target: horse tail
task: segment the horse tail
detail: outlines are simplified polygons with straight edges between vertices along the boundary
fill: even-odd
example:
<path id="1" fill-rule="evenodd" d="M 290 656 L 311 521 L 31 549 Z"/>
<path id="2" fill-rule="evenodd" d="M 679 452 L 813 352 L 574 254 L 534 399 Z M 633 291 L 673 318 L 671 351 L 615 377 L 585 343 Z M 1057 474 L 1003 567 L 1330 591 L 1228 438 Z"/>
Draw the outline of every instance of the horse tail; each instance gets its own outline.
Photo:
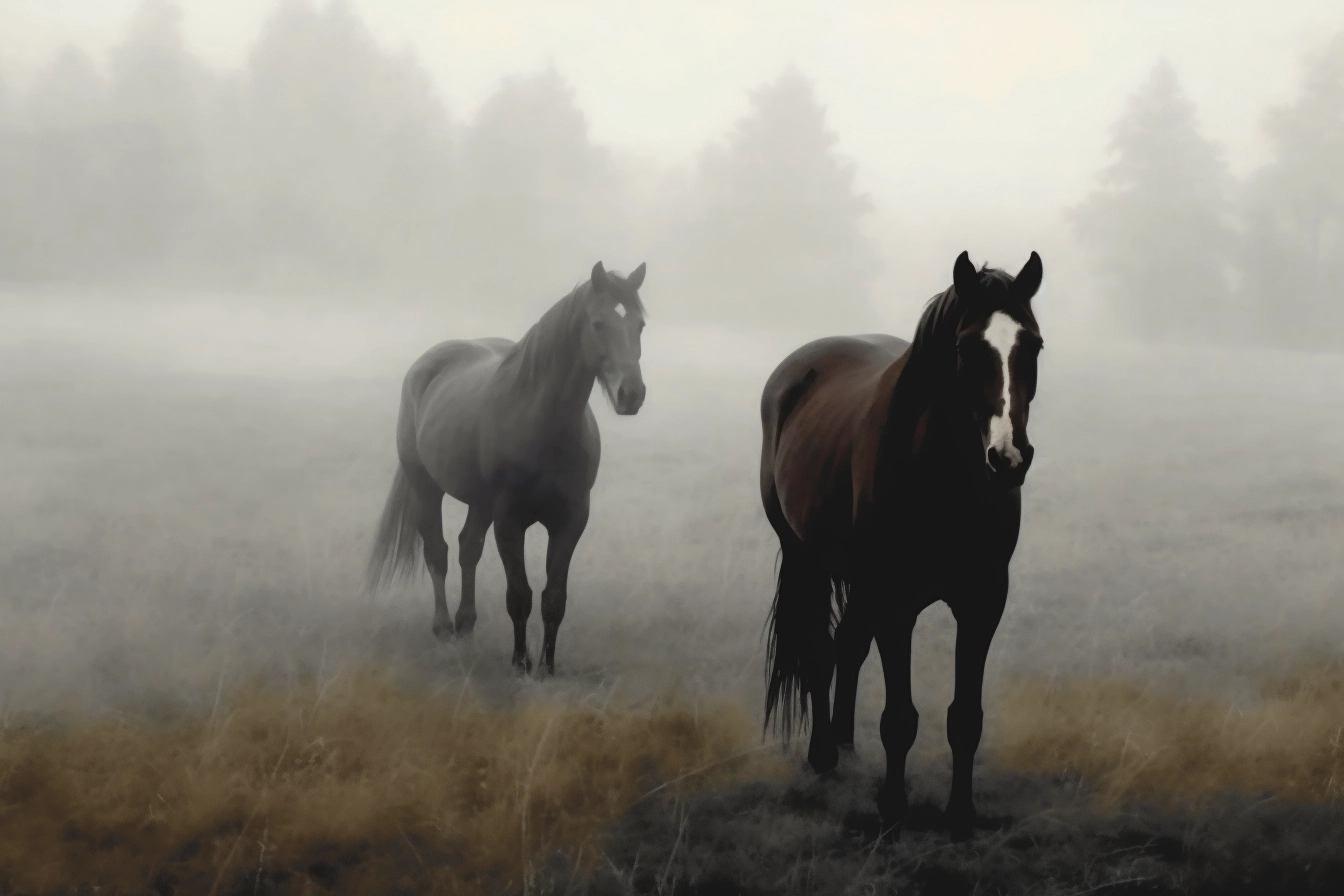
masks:
<path id="1" fill-rule="evenodd" d="M 764 722 L 769 728 L 773 716 L 787 744 L 795 726 L 808 717 L 808 677 L 813 667 L 820 661 L 830 639 L 833 595 L 843 594 L 843 588 L 837 589 L 826 571 L 799 547 L 792 545 L 782 550 L 777 576 L 777 587 L 767 623 L 768 634 L 766 662 L 769 669 Z"/>
<path id="2" fill-rule="evenodd" d="M 421 538 L 414 519 L 414 496 L 411 482 L 403 468 L 399 463 L 378 525 L 367 567 L 366 586 L 371 593 L 382 586 L 408 576 L 416 569 Z"/>

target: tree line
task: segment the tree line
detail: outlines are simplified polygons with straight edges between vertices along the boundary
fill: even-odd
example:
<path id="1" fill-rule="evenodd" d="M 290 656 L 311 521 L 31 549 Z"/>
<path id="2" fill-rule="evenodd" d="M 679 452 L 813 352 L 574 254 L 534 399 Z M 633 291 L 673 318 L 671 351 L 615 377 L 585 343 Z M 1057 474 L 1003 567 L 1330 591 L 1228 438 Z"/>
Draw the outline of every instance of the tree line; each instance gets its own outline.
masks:
<path id="1" fill-rule="evenodd" d="M 754 92 L 733 131 L 685 171 L 671 172 L 595 145 L 571 88 L 554 68 L 505 80 L 468 122 L 452 116 L 417 59 L 380 48 L 347 3 L 282 2 L 265 23 L 240 70 L 220 74 L 205 69 L 184 45 L 179 9 L 169 0 L 146 0 L 102 71 L 78 48 L 65 49 L 22 95 L 0 93 L 0 281 L 99 281 L 172 277 L 224 287 L 376 293 L 397 290 L 485 306 L 559 297 L 600 258 L 619 268 L 656 255 L 659 289 L 695 297 L 687 306 L 667 309 L 738 325 L 753 323 L 766 306 L 791 308 L 793 323 L 817 323 L 840 308 L 859 320 L 867 318 L 876 255 L 859 228 L 872 203 L 854 187 L 854 167 L 840 156 L 811 82 L 792 69 Z"/>
<path id="2" fill-rule="evenodd" d="M 871 320 L 880 256 L 864 228 L 874 202 L 859 190 L 812 84 L 793 68 L 751 93 L 735 126 L 682 169 L 671 170 L 598 146 L 567 82 L 554 68 L 505 80 L 468 121 L 453 115 L 414 56 L 380 47 L 345 1 L 282 0 L 236 71 L 212 72 L 184 44 L 179 9 L 169 0 L 144 0 L 102 68 L 73 46 L 60 53 L 23 92 L 0 85 L 0 282 L 94 283 L 172 278 L 224 288 L 360 294 L 401 291 L 453 302 L 512 305 L 557 296 L 599 257 L 616 266 L 656 257 L 659 289 L 681 297 L 666 314 L 739 327 L 784 318 L 793 326 L 822 330 L 838 317 L 856 328 Z M 1232 178 L 1220 148 L 1200 133 L 1196 112 L 1170 63 L 1161 61 L 1132 97 L 1111 131 L 1111 158 L 1093 193 L 1065 213 L 1107 306 L 1134 335 L 1152 339 L 1239 341 L 1334 348 L 1344 313 L 1337 287 L 1344 269 L 1344 36 L 1343 32 L 1306 63 L 1298 97 L 1263 116 L 1273 158 L 1248 178 Z"/>
<path id="3" fill-rule="evenodd" d="M 1201 133 L 1194 104 L 1186 97 L 1171 62 L 1162 59 L 1129 101 L 1110 133 L 1111 162 L 1100 174 L 1096 191 L 1066 213 L 1096 270 L 1098 286 L 1117 318 L 1134 333 L 1159 340 L 1255 343 L 1339 351 L 1344 318 L 1344 36 L 1342 31 L 1306 62 L 1297 98 L 1264 111 L 1262 122 L 1271 157 L 1243 180 L 1230 175 L 1222 148 Z"/>

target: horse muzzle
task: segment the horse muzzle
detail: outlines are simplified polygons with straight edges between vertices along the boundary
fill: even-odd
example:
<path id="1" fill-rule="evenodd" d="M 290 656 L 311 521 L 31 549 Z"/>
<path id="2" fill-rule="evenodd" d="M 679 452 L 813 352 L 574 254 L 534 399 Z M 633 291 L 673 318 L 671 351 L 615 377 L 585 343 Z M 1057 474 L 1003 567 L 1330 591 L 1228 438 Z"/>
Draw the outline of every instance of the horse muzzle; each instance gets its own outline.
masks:
<path id="1" fill-rule="evenodd" d="M 1034 447 L 1028 444 L 1013 452 L 1018 457 L 1013 457 L 1010 453 L 1002 452 L 992 446 L 986 450 L 986 470 L 990 481 L 993 485 L 1007 489 L 1019 487 L 1023 484 L 1034 457 Z"/>
<path id="2" fill-rule="evenodd" d="M 643 405 L 646 395 L 646 387 L 642 380 L 633 378 L 625 378 L 615 392 L 614 408 L 616 413 L 624 416 L 635 415 Z"/>

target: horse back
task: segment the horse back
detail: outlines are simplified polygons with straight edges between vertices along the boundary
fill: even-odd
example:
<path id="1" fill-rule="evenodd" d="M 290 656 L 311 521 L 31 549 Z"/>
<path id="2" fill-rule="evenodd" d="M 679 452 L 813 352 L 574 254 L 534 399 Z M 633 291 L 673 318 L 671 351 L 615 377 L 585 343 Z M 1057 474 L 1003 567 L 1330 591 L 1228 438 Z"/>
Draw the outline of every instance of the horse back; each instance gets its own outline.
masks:
<path id="1" fill-rule="evenodd" d="M 783 524 L 802 542 L 843 538 L 852 526 L 856 495 L 872 477 L 868 467 L 875 463 L 882 422 L 908 343 L 892 336 L 872 335 L 822 338 L 801 347 L 784 359 L 767 381 L 761 401 L 762 438 L 761 481 L 763 503 L 777 531 Z"/>
<path id="2" fill-rule="evenodd" d="M 480 414 L 490 379 L 505 354 L 515 344 L 510 340 L 496 336 L 477 339 L 444 341 L 425 351 L 409 368 L 403 380 L 402 399 L 397 432 L 398 453 L 406 470 L 423 470 L 447 493 L 460 500 L 469 501 L 479 485 L 478 439 Z"/>

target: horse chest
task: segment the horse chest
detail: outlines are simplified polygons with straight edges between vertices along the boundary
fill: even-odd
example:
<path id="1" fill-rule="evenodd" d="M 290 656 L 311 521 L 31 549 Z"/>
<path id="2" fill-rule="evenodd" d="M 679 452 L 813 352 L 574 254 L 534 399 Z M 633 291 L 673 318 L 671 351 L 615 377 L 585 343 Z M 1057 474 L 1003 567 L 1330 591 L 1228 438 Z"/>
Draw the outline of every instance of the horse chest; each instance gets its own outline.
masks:
<path id="1" fill-rule="evenodd" d="M 497 489 L 532 503 L 546 504 L 574 497 L 591 489 L 596 463 L 582 440 L 563 436 L 553 437 L 517 440 L 501 446 L 491 477 Z"/>

